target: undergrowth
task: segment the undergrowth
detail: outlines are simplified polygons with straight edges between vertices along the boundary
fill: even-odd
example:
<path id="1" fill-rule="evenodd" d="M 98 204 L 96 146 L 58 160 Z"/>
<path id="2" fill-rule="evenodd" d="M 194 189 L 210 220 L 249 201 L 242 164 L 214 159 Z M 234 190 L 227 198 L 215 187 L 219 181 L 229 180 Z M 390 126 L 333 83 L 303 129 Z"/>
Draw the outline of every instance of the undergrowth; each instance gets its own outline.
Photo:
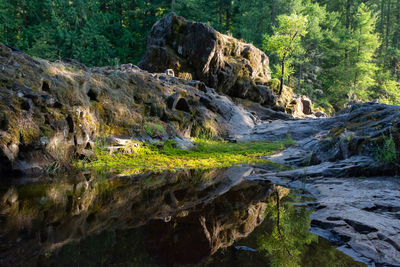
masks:
<path id="1" fill-rule="evenodd" d="M 400 160 L 399 151 L 397 150 L 395 141 L 391 132 L 388 136 L 384 135 L 383 134 L 382 140 L 383 138 L 383 142 L 382 146 L 378 147 L 376 154 L 376 158 L 381 162 L 390 163 L 394 165 L 398 168 L 400 167 Z"/>
<path id="2" fill-rule="evenodd" d="M 294 143 L 291 139 L 276 142 L 262 141 L 247 142 L 229 143 L 225 141 L 215 141 L 203 139 L 195 139 L 195 146 L 193 150 L 185 150 L 177 148 L 173 142 L 166 142 L 163 146 L 155 145 L 128 146 L 122 151 L 111 154 L 108 152 L 100 149 L 96 150 L 96 160 L 82 164 L 84 168 L 99 170 L 104 169 L 130 175 L 148 172 L 153 172 L 157 173 L 165 171 L 177 171 L 185 169 L 194 169 L 205 170 L 215 168 L 231 167 L 232 166 L 246 163 L 250 164 L 261 163 L 271 163 L 262 158 L 286 147 Z"/>

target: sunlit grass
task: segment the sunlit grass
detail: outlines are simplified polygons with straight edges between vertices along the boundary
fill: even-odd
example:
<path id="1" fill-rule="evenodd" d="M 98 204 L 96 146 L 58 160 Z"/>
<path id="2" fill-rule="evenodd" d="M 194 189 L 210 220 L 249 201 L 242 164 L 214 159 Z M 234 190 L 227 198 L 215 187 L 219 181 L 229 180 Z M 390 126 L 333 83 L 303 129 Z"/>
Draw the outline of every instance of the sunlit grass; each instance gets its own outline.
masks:
<path id="1" fill-rule="evenodd" d="M 262 141 L 247 142 L 229 143 L 225 141 L 214 141 L 202 139 L 195 139 L 195 148 L 192 150 L 185 150 L 174 147 L 173 143 L 168 143 L 160 148 L 154 145 L 148 146 L 128 146 L 123 150 L 112 154 L 100 149 L 96 149 L 96 160 L 88 163 L 84 164 L 84 168 L 95 169 L 106 169 L 128 175 L 138 174 L 148 172 L 178 171 L 185 169 L 194 169 L 205 170 L 215 168 L 220 168 L 229 167 L 242 164 L 254 164 L 271 163 L 262 158 L 286 147 L 294 143 L 291 139 L 276 142 Z"/>

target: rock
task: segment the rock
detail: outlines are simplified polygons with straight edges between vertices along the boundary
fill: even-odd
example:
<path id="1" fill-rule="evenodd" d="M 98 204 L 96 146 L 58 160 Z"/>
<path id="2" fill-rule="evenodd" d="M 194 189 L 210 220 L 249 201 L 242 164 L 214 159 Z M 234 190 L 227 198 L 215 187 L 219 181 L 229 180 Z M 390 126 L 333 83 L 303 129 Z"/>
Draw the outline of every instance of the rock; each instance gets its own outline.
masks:
<path id="1" fill-rule="evenodd" d="M 194 144 L 192 140 L 187 138 L 177 137 L 173 139 L 174 143 L 175 144 L 177 148 L 181 149 L 190 150 L 194 148 Z"/>
<path id="2" fill-rule="evenodd" d="M 398 266 L 400 257 L 398 220 L 400 208 L 398 204 L 400 183 L 397 177 L 398 171 L 396 164 L 377 159 L 377 152 L 391 135 L 396 150 L 399 146 L 400 107 L 380 104 L 372 103 L 355 103 L 339 113 L 337 117 L 327 118 L 266 122 L 256 126 L 253 132 L 241 140 L 278 140 L 289 134 L 297 144 L 265 159 L 278 163 L 298 167 L 290 170 L 272 170 L 268 169 L 248 177 L 249 180 L 267 180 L 274 183 L 311 192 L 315 199 L 315 212 L 311 215 L 312 219 L 311 231 L 322 236 L 338 245 L 342 251 L 372 266 Z"/>
<path id="3" fill-rule="evenodd" d="M 179 110 L 190 113 L 191 111 L 190 107 L 187 100 L 184 98 L 180 98 L 177 102 L 175 107 L 178 111 Z"/>
<path id="4" fill-rule="evenodd" d="M 141 145 L 140 142 L 137 141 L 130 138 L 124 138 L 112 137 L 108 137 L 106 140 L 107 143 L 114 146 L 134 146 L 136 147 Z"/>
<path id="5" fill-rule="evenodd" d="M 145 55 L 139 66 L 144 69 L 151 72 L 161 72 L 167 69 L 172 69 L 177 77 L 185 77 L 190 74 L 191 79 L 202 81 L 208 86 L 230 96 L 244 98 L 266 105 L 272 106 L 276 105 L 276 95 L 267 86 L 271 79 L 269 69 L 269 59 L 263 52 L 252 45 L 244 43 L 232 37 L 219 33 L 207 24 L 189 21 L 174 14 L 170 14 L 157 22 L 151 30 Z"/>
<path id="6" fill-rule="evenodd" d="M 326 118 L 327 116 L 327 114 L 323 112 L 319 111 L 320 112 L 316 112 L 314 115 L 318 118 Z"/>
<path id="7" fill-rule="evenodd" d="M 175 109 L 175 108 L 180 96 L 180 93 L 178 92 L 176 93 L 175 93 L 170 96 L 166 99 L 167 107 L 170 109 Z"/>
<path id="8" fill-rule="evenodd" d="M 395 174 L 396 168 L 393 164 L 377 161 L 376 156 L 379 147 L 391 133 L 396 147 L 400 147 L 400 142 L 398 138 L 400 125 L 400 107 L 374 103 L 366 103 L 355 105 L 342 112 L 339 116 L 331 118 L 311 119 L 267 122 L 257 125 L 251 133 L 252 134 L 242 136 L 242 140 L 278 140 L 283 139 L 289 136 L 297 142 L 296 146 L 282 152 L 280 156 L 275 158 L 281 163 L 293 164 L 297 165 L 295 162 L 302 164 L 306 163 L 314 165 L 348 159 L 355 157 L 364 157 L 369 158 L 366 164 L 372 167 L 363 169 L 357 166 L 357 159 L 352 163 L 356 169 L 361 169 L 357 175 L 363 175 L 367 176 L 376 175 L 385 175 Z M 344 172 L 341 176 L 350 175 Z"/>
<path id="9" fill-rule="evenodd" d="M 40 59 L 34 59 L 25 54 L 16 53 L 0 43 L 0 63 L 4 71 L 0 72 L 0 172 L 2 177 L 18 173 L 22 174 L 39 175 L 55 162 L 64 168 L 69 168 L 73 159 L 93 156 L 89 151 L 97 139 L 110 137 L 111 143 L 120 138 L 140 138 L 163 141 L 175 136 L 189 137 L 203 135 L 211 137 L 248 134 L 254 125 L 254 117 L 251 113 L 236 105 L 231 99 L 220 95 L 200 81 L 190 81 L 164 74 L 151 74 L 131 64 L 127 64 L 116 67 L 88 68 L 76 61 L 60 62 L 50 62 Z M 17 79 L 15 74 L 23 72 L 24 76 Z M 122 145 L 114 144 L 117 148 Z"/>
<path id="10" fill-rule="evenodd" d="M 167 69 L 164 73 L 172 77 L 175 77 L 175 74 L 173 69 Z"/>
<path id="11" fill-rule="evenodd" d="M 248 180 L 265 180 L 294 189 L 298 189 L 302 192 L 311 192 L 313 199 L 309 205 L 316 208 L 311 215 L 311 231 L 327 239 L 338 246 L 340 250 L 369 266 L 400 266 L 399 233 L 398 223 L 400 207 L 398 203 L 400 196 L 400 180 L 396 177 L 383 177 L 385 176 L 362 178 L 349 176 L 337 178 L 332 173 L 325 177 L 321 171 L 318 176 L 318 169 L 322 166 L 314 166 L 315 173 L 308 173 L 300 169 L 299 174 L 303 171 L 302 179 L 297 180 L 290 176 L 279 176 L 280 172 L 276 173 L 269 171 L 263 173 L 259 171 L 249 176 Z M 339 172 L 343 162 L 336 162 L 324 163 L 336 167 Z M 353 163 L 358 162 L 355 158 Z M 289 174 L 285 171 L 281 172 Z"/>
<path id="12" fill-rule="evenodd" d="M 301 99 L 302 104 L 303 108 L 303 110 L 302 110 L 305 115 L 309 115 L 313 114 L 312 109 L 312 102 L 308 97 L 304 96 L 302 96 Z"/>

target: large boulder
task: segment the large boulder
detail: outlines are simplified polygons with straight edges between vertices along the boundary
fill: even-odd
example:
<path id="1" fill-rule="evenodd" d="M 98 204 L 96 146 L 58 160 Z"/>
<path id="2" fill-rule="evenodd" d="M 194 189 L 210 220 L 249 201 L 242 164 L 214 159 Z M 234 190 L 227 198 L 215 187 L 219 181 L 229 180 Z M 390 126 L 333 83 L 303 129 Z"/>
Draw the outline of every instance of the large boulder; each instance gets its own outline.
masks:
<path id="1" fill-rule="evenodd" d="M 64 62 L 50 62 L 40 59 L 34 59 L 23 53 L 13 50 L 0 43 L 0 178 L 2 173 L 9 175 L 14 172 L 26 174 L 37 174 L 50 168 L 68 167 L 73 159 L 93 156 L 91 151 L 97 140 L 108 137 L 119 137 L 161 141 L 178 136 L 189 137 L 202 135 L 215 136 L 241 135 L 247 133 L 254 125 L 253 115 L 236 105 L 228 98 L 220 95 L 200 82 L 188 81 L 173 77 L 171 71 L 167 74 L 151 74 L 131 64 L 122 65 L 117 67 L 88 68 L 74 61 Z"/>
<path id="2" fill-rule="evenodd" d="M 275 106 L 277 100 L 273 91 L 268 88 L 270 80 L 269 59 L 262 51 L 252 45 L 240 41 L 232 37 L 219 33 L 207 24 L 189 21 L 172 13 L 157 22 L 153 27 L 149 36 L 147 50 L 143 59 L 139 64 L 140 68 L 153 72 L 161 72 L 171 68 L 177 76 L 182 78 L 199 80 L 218 91 L 233 97 L 245 98 L 266 105 Z"/>

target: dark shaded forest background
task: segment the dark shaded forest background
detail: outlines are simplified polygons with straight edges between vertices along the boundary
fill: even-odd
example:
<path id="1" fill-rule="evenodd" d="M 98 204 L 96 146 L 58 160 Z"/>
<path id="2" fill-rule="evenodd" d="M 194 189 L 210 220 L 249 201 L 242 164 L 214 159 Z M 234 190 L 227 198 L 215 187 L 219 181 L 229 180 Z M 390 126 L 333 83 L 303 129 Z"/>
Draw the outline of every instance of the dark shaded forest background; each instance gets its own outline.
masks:
<path id="1" fill-rule="evenodd" d="M 124 63 L 137 63 L 144 54 L 148 34 L 153 24 L 160 18 L 172 11 L 189 19 L 208 23 L 219 31 L 251 43 L 263 50 L 271 57 L 271 67 L 273 75 L 278 72 L 275 66 L 278 62 L 272 51 L 266 51 L 265 37 L 274 34 L 274 27 L 278 26 L 278 16 L 298 14 L 308 18 L 307 33 L 301 40 L 304 52 L 292 58 L 290 74 L 285 82 L 299 93 L 308 95 L 320 106 L 324 107 L 327 111 L 341 108 L 350 101 L 363 101 L 376 100 L 390 104 L 400 104 L 400 0 L 212 0 L 53 0 L 0 0 L 0 41 L 24 51 L 30 55 L 52 60 L 71 58 L 90 66 L 116 65 Z"/>

